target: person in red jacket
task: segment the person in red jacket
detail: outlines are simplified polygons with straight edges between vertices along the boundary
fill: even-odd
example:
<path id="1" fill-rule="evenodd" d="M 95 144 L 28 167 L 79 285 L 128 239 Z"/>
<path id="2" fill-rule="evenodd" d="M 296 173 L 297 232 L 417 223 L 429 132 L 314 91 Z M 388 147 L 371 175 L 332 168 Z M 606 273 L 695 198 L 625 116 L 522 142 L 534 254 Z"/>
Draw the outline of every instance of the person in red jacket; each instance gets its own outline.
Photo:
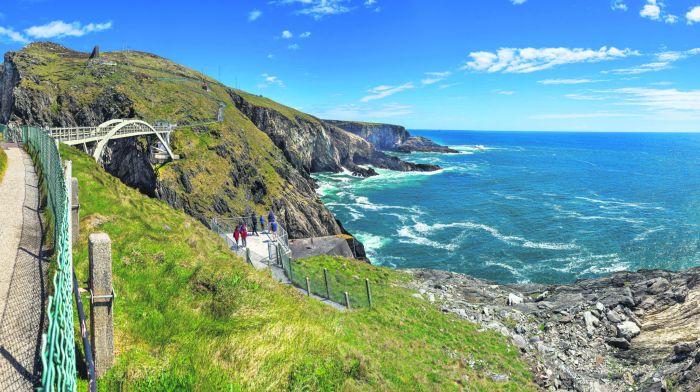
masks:
<path id="1" fill-rule="evenodd" d="M 240 229 L 240 233 L 242 241 L 242 247 L 247 247 L 247 238 L 248 234 L 246 225 L 244 224 L 242 224 Z"/>
<path id="2" fill-rule="evenodd" d="M 237 249 L 239 245 L 240 231 L 239 227 L 237 225 L 236 227 L 233 234 L 235 241 L 235 248 Z"/>

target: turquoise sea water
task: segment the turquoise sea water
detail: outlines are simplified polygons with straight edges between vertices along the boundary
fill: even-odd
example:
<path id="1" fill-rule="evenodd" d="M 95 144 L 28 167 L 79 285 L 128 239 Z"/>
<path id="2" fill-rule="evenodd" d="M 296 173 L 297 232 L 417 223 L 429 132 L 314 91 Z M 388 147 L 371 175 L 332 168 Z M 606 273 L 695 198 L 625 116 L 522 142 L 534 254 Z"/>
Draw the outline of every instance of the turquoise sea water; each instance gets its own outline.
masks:
<path id="1" fill-rule="evenodd" d="M 413 131 L 415 135 L 425 136 L 460 150 L 460 154 L 423 153 L 399 156 L 410 161 L 437 164 L 444 169 L 434 173 L 404 173 L 379 170 L 380 176 L 360 180 L 344 173 L 315 175 L 322 199 L 350 231 L 364 242 L 373 263 L 398 268 L 423 267 L 455 271 L 501 282 L 527 282 L 558 283 L 602 275 L 616 271 L 649 268 L 679 269 L 700 265 L 700 134 L 565 133 Z"/>

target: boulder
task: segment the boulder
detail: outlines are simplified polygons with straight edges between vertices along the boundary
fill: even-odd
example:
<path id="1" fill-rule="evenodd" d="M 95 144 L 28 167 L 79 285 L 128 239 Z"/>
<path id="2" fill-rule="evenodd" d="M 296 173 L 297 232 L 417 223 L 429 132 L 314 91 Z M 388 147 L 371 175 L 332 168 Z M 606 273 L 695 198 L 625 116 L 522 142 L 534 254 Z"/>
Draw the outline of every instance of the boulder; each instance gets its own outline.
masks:
<path id="1" fill-rule="evenodd" d="M 618 337 L 622 337 L 630 340 L 639 335 L 641 331 L 639 327 L 634 322 L 630 321 L 624 321 L 624 322 L 617 324 L 617 332 Z"/>
<path id="2" fill-rule="evenodd" d="M 510 293 L 508 297 L 507 304 L 511 306 L 515 305 L 520 304 L 523 302 L 523 298 L 520 296 L 516 294 L 512 293 Z"/>
<path id="3" fill-rule="evenodd" d="M 611 337 L 613 338 L 608 338 L 605 340 L 608 345 L 625 350 L 629 349 L 630 347 L 630 343 L 627 339 L 620 337 Z"/>

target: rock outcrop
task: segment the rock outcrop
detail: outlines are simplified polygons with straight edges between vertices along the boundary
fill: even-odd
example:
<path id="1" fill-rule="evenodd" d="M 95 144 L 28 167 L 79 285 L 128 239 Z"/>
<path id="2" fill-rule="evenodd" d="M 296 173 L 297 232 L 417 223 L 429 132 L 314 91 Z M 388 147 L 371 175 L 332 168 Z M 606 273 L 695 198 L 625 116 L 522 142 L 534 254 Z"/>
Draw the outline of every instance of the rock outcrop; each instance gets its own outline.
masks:
<path id="1" fill-rule="evenodd" d="M 459 153 L 459 151 L 450 148 L 446 146 L 442 146 L 438 144 L 427 138 L 418 136 L 412 136 L 405 141 L 400 145 L 395 148 L 395 151 L 408 153 L 415 152 L 426 152 L 449 153 Z"/>
<path id="2" fill-rule="evenodd" d="M 283 109 L 268 105 L 256 104 L 249 95 L 230 90 L 229 93 L 236 107 L 244 114 L 261 130 L 265 132 L 295 167 L 307 173 L 328 171 L 339 172 L 346 169 L 363 176 L 372 174 L 360 165 L 370 165 L 381 168 L 400 171 L 437 171 L 439 166 L 406 162 L 396 157 L 389 156 L 378 150 L 366 140 L 329 123 L 300 113 L 282 113 Z"/>
<path id="3" fill-rule="evenodd" d="M 406 153 L 415 152 L 459 153 L 457 151 L 445 146 L 440 145 L 427 138 L 411 136 L 409 132 L 402 126 L 387 124 L 350 121 L 324 120 L 325 123 L 335 126 L 360 137 L 372 144 L 377 150 L 404 152 Z"/>
<path id="4" fill-rule="evenodd" d="M 537 382 L 543 389 L 581 391 L 698 391 L 700 387 L 700 267 L 679 272 L 652 270 L 619 273 L 603 278 L 578 281 L 571 285 L 501 285 L 460 274 L 433 270 L 408 270 L 416 279 L 411 285 L 418 295 L 434 303 L 443 310 L 511 337 L 514 345 L 531 361 Z"/>

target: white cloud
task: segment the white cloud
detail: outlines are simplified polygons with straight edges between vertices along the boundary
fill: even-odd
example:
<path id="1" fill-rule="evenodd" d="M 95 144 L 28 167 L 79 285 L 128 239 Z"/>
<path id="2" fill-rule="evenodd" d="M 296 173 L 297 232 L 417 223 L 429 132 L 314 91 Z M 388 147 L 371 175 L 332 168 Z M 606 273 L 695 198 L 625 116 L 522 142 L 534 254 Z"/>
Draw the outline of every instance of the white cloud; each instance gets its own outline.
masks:
<path id="1" fill-rule="evenodd" d="M 655 61 L 643 64 L 635 67 L 616 69 L 609 71 L 605 71 L 602 73 L 607 73 L 627 75 L 633 75 L 651 72 L 655 72 L 665 70 L 671 68 L 674 62 L 696 55 L 700 54 L 700 48 L 696 48 L 684 51 L 668 51 L 657 53 L 655 56 Z"/>
<path id="2" fill-rule="evenodd" d="M 399 86 L 392 86 L 384 85 L 378 86 L 368 90 L 371 94 L 360 99 L 361 102 L 368 102 L 374 100 L 381 99 L 395 94 L 406 90 L 414 88 L 413 82 L 409 82 Z"/>
<path id="3" fill-rule="evenodd" d="M 525 3 L 528 0 L 510 0 L 512 4 L 516 5 L 520 5 Z"/>
<path id="4" fill-rule="evenodd" d="M 0 38 L 5 38 L 10 40 L 11 41 L 21 43 L 25 43 L 29 42 L 27 38 L 25 37 L 20 33 L 15 31 L 11 28 L 7 28 L 0 26 Z"/>
<path id="5" fill-rule="evenodd" d="M 69 36 L 75 37 L 79 37 L 89 33 L 104 31 L 112 27 L 112 22 L 100 23 L 90 23 L 83 26 L 80 22 L 67 23 L 61 20 L 56 20 L 43 25 L 35 26 L 30 27 L 24 30 L 27 35 L 33 38 L 40 39 L 61 38 Z"/>
<path id="6" fill-rule="evenodd" d="M 304 15 L 308 15 L 318 20 L 326 16 L 340 14 L 348 12 L 352 9 L 344 5 L 348 0 L 279 0 L 275 2 L 275 4 L 288 5 L 298 5 L 302 7 L 295 13 Z"/>
<path id="7" fill-rule="evenodd" d="M 284 30 L 281 35 L 281 37 L 285 39 L 289 39 L 293 38 L 293 34 L 288 30 Z"/>
<path id="8" fill-rule="evenodd" d="M 365 6 L 370 7 L 376 4 L 378 2 L 375 0 L 366 0 L 364 3 Z"/>
<path id="9" fill-rule="evenodd" d="M 588 101 L 598 101 L 606 99 L 604 98 L 599 96 L 580 94 L 572 93 L 574 94 L 568 94 L 564 95 L 565 97 L 573 100 Z"/>
<path id="10" fill-rule="evenodd" d="M 422 85 L 430 85 L 442 81 L 452 74 L 451 73 L 450 71 L 445 71 L 441 72 L 428 72 L 424 73 L 429 77 L 421 80 Z"/>
<path id="11" fill-rule="evenodd" d="M 647 5 L 646 3 L 640 12 L 640 16 L 654 20 L 659 20 L 661 13 L 661 9 L 656 0 L 647 0 Z"/>
<path id="12" fill-rule="evenodd" d="M 594 83 L 603 82 L 604 80 L 579 79 L 578 79 L 544 79 L 537 82 L 544 85 L 572 85 L 581 84 Z"/>
<path id="13" fill-rule="evenodd" d="M 570 119 L 579 119 L 602 118 L 634 117 L 636 116 L 635 114 L 615 112 L 598 111 L 600 112 L 580 113 L 574 113 L 552 114 L 546 114 L 531 116 L 531 119 L 547 120 Z"/>
<path id="14" fill-rule="evenodd" d="M 611 2 L 611 6 L 612 10 L 628 11 L 628 7 L 625 3 L 624 0 L 614 0 Z"/>
<path id="15" fill-rule="evenodd" d="M 450 84 L 443 84 L 438 87 L 441 89 L 445 89 L 460 85 L 460 83 L 452 83 Z"/>
<path id="16" fill-rule="evenodd" d="M 286 87 L 283 81 L 276 76 L 265 73 L 261 75 L 264 81 L 263 82 L 258 84 L 258 88 L 264 89 L 270 86 Z"/>
<path id="17" fill-rule="evenodd" d="M 496 94 L 501 95 L 505 95 L 509 96 L 515 94 L 515 91 L 509 90 L 494 90 L 493 92 Z"/>
<path id="18" fill-rule="evenodd" d="M 688 112 L 700 116 L 700 90 L 691 90 L 683 91 L 676 89 L 627 88 L 613 89 L 606 92 L 620 95 L 623 99 L 623 104 L 640 106 L 653 111 L 672 112 Z"/>
<path id="19" fill-rule="evenodd" d="M 311 32 L 307 31 L 308 32 L 305 32 L 299 35 L 299 38 L 305 39 L 303 38 L 309 38 L 311 36 Z"/>
<path id="20" fill-rule="evenodd" d="M 656 21 L 662 21 L 669 24 L 673 24 L 678 21 L 678 17 L 674 15 L 666 13 L 665 9 L 665 5 L 663 2 L 655 0 L 646 0 L 646 3 L 642 9 L 639 13 L 641 17 Z"/>
<path id="21" fill-rule="evenodd" d="M 687 24 L 691 24 L 696 23 L 700 23 L 700 6 L 695 6 L 686 13 Z"/>
<path id="22" fill-rule="evenodd" d="M 273 54 L 269 54 L 265 57 L 267 57 L 267 59 L 274 59 L 275 57 L 275 55 Z"/>
<path id="23" fill-rule="evenodd" d="M 252 22 L 253 21 L 257 20 L 262 14 L 262 12 L 258 10 L 254 10 L 249 13 L 248 20 Z"/>
<path id="24" fill-rule="evenodd" d="M 326 118 L 343 120 L 376 119 L 404 117 L 412 113 L 413 106 L 394 103 L 388 103 L 376 107 L 372 106 L 353 104 L 341 105 L 315 114 L 321 118 Z"/>
<path id="25" fill-rule="evenodd" d="M 467 62 L 461 69 L 465 70 L 480 71 L 491 73 L 499 72 L 508 73 L 529 73 L 552 68 L 558 65 L 574 63 L 588 63 L 623 58 L 634 55 L 638 55 L 638 52 L 628 49 L 621 50 L 614 47 L 603 47 L 598 50 L 577 48 L 572 49 L 560 47 L 561 48 L 501 48 L 496 53 L 483 51 L 470 53 L 471 61 Z"/>
<path id="26" fill-rule="evenodd" d="M 295 43 L 293 44 L 291 44 L 286 47 L 290 50 L 296 50 L 300 49 L 300 45 Z"/>

